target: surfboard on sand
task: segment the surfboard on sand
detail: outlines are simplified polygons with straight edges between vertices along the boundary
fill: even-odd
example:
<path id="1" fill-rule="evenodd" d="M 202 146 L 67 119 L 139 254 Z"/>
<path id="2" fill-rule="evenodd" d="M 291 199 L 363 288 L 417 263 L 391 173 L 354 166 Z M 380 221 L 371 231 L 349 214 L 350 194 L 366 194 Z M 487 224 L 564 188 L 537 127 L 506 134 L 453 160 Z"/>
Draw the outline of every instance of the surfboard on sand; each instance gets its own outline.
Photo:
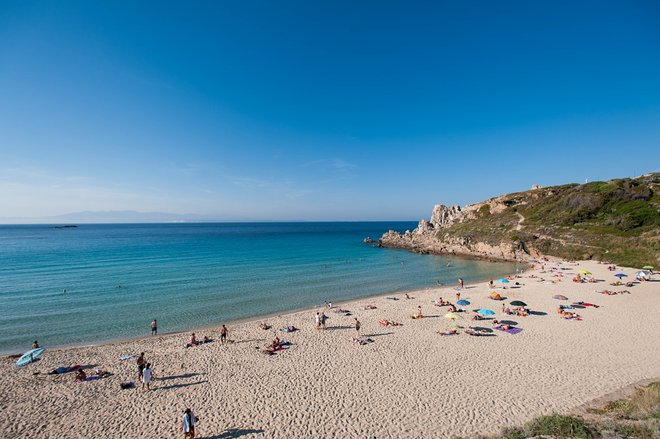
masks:
<path id="1" fill-rule="evenodd" d="M 36 348 L 38 349 L 33 349 L 25 353 L 20 357 L 16 363 L 18 367 L 24 366 L 33 362 L 46 350 L 43 348 Z"/>

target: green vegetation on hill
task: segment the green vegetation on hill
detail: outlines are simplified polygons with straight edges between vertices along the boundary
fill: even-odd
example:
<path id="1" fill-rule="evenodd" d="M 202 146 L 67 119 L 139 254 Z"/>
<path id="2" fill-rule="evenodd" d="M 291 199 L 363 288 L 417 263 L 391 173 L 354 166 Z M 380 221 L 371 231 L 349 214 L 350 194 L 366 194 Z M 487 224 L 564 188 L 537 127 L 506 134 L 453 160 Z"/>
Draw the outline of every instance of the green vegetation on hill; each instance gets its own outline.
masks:
<path id="1" fill-rule="evenodd" d="M 442 240 L 445 235 L 464 239 L 466 243 L 483 242 L 493 245 L 512 244 L 522 250 L 534 249 L 540 253 L 568 259 L 596 259 L 633 267 L 641 267 L 649 264 L 659 266 L 660 251 L 660 172 L 636 178 L 617 179 L 606 182 L 596 182 L 548 187 L 512 194 L 490 200 L 476 211 L 472 218 L 452 225 L 438 232 L 438 238 Z"/>

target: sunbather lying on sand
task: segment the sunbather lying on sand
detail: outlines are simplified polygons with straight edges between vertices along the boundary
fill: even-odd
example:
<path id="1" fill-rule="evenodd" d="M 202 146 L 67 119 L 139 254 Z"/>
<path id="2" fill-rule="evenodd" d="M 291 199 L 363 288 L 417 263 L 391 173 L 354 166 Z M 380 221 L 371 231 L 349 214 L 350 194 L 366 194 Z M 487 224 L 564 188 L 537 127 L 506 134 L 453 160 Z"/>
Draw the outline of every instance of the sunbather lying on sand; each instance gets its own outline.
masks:
<path id="1" fill-rule="evenodd" d="M 466 328 L 465 333 L 474 336 L 479 336 L 488 335 L 491 333 L 483 329 L 476 329 L 471 327 L 467 329 Z"/>
<path id="2" fill-rule="evenodd" d="M 377 309 L 377 307 L 375 305 L 369 304 L 364 307 L 365 310 L 370 310 Z"/>
<path id="3" fill-rule="evenodd" d="M 439 334 L 443 336 L 456 335 L 458 334 L 458 330 L 456 329 L 452 329 L 444 332 L 438 331 L 438 335 Z"/>
<path id="4" fill-rule="evenodd" d="M 263 330 L 268 330 L 272 328 L 272 326 L 267 324 L 263 322 L 259 324 L 259 328 Z"/>

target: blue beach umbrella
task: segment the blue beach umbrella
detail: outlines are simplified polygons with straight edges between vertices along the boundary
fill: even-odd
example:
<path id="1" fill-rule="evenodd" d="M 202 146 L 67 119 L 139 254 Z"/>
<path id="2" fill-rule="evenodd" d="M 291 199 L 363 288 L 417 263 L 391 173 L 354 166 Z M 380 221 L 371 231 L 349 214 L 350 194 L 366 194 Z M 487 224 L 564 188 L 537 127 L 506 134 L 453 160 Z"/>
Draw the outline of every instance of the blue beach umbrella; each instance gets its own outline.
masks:
<path id="1" fill-rule="evenodd" d="M 480 309 L 475 311 L 477 314 L 484 315 L 495 315 L 495 312 L 491 310 L 487 309 Z"/>
<path id="2" fill-rule="evenodd" d="M 501 283 L 509 283 L 509 280 L 508 280 L 504 278 L 499 278 L 501 279 L 496 280 L 496 282 Z"/>
<path id="3" fill-rule="evenodd" d="M 614 275 L 615 276 L 621 279 L 621 278 L 626 277 L 627 277 L 627 275 L 622 273 L 619 273 Z"/>
<path id="4" fill-rule="evenodd" d="M 463 306 L 469 305 L 470 303 L 469 301 L 462 299 L 458 301 L 457 300 L 457 304 Z"/>

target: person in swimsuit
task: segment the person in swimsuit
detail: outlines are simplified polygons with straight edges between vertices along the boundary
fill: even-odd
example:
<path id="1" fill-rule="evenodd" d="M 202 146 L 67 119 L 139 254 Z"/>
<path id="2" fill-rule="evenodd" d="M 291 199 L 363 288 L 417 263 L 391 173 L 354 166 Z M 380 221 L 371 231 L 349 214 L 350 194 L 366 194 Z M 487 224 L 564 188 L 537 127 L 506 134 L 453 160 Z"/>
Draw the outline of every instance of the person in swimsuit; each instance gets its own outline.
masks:
<path id="1" fill-rule="evenodd" d="M 141 380 L 142 378 L 143 371 L 145 367 L 146 362 L 144 356 L 144 352 L 142 352 L 138 358 L 137 361 L 138 370 L 139 378 L 137 379 Z"/>
<path id="2" fill-rule="evenodd" d="M 228 330 L 224 324 L 223 324 L 220 331 L 220 335 L 221 343 L 223 344 L 227 341 L 228 331 Z"/>
<path id="3" fill-rule="evenodd" d="M 36 339 L 32 345 L 33 350 L 34 349 L 38 349 L 40 347 L 38 342 Z"/>
<path id="4" fill-rule="evenodd" d="M 361 325 L 360 321 L 356 318 L 354 318 L 355 320 L 355 328 L 358 336 L 360 335 L 360 331 Z"/>
<path id="5" fill-rule="evenodd" d="M 151 329 L 151 334 L 153 335 L 157 335 L 157 321 L 155 318 L 151 323 L 150 325 Z"/>

